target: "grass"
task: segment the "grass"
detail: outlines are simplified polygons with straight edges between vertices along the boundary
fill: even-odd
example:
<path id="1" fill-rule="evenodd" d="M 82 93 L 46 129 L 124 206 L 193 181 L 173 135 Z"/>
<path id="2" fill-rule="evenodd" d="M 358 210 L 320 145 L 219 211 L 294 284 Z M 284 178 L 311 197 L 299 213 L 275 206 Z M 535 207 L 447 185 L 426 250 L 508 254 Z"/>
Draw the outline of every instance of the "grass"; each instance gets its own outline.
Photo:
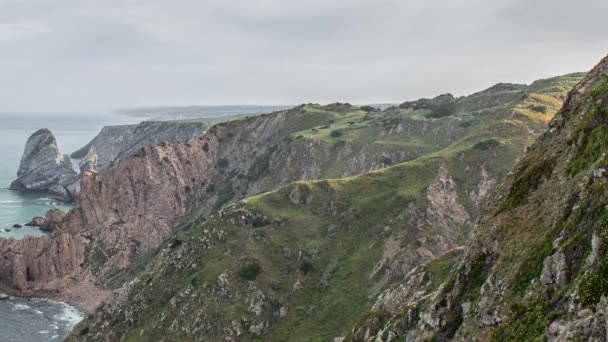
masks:
<path id="1" fill-rule="evenodd" d="M 169 241 L 140 277 L 129 297 L 127 306 L 134 317 L 133 323 L 119 322 L 111 328 L 131 342 L 169 334 L 171 322 L 178 321 L 180 329 L 170 332 L 174 338 L 188 340 L 203 333 L 208 340 L 221 339 L 232 322 L 270 321 L 270 327 L 262 339 L 278 341 L 323 341 L 348 334 L 352 326 L 366 316 L 380 291 L 403 280 L 389 277 L 384 271 L 371 276 L 385 252 L 387 239 L 393 234 L 400 235 L 399 250 L 404 253 L 416 250 L 418 239 L 430 240 L 440 233 L 435 227 L 423 227 L 412 223 L 428 208 L 427 188 L 436 181 L 439 166 L 446 167 L 457 186 L 458 197 L 473 216 L 477 206 L 469 201 L 469 192 L 479 184 L 479 175 L 471 173 L 467 168 L 484 166 L 487 172 L 500 177 L 506 174 L 529 141 L 527 130 L 541 131 L 545 121 L 523 120 L 517 126 L 507 122 L 522 100 L 521 91 L 517 89 L 467 98 L 437 117 L 429 117 L 429 110 L 394 109 L 369 113 L 343 103 L 329 106 L 306 105 L 289 112 L 287 121 L 268 150 L 269 155 L 290 149 L 307 148 L 320 157 L 323 180 L 301 181 L 247 199 L 204 222 L 197 222 Z M 434 293 L 449 273 L 460 252 L 437 258 L 421 267 L 428 282 L 427 295 Z M 347 149 L 354 155 L 378 156 L 378 162 L 391 158 L 390 167 L 349 177 L 348 162 L 335 156 Z M 471 271 L 465 293 L 472 298 L 476 297 L 488 271 L 488 263 L 480 258 Z M 214 130 L 222 140 L 239 136 L 239 126 L 250 118 L 218 124 Z M 250 178 L 260 181 L 270 176 L 270 158 L 262 158 L 247 171 Z M 250 302 L 245 300 L 258 290 L 265 294 L 263 311 L 259 316 L 249 311 Z M 526 101 L 537 101 L 548 108 L 546 117 L 554 115 L 549 98 L 529 96 Z M 230 187 L 218 186 L 218 196 L 228 202 L 233 195 Z M 190 330 L 201 322 L 212 322 L 198 335 Z M 450 228 L 465 237 L 470 227 L 464 226 Z M 288 308 L 283 318 L 276 317 L 278 309 L 284 306 Z M 546 169 L 530 165 L 542 177 L 547 173 Z M 501 106 L 485 108 L 486 103 L 493 103 L 500 99 Z M 220 286 L 220 275 L 226 275 L 228 285 Z M 263 114 L 259 119 L 271 119 Z"/>

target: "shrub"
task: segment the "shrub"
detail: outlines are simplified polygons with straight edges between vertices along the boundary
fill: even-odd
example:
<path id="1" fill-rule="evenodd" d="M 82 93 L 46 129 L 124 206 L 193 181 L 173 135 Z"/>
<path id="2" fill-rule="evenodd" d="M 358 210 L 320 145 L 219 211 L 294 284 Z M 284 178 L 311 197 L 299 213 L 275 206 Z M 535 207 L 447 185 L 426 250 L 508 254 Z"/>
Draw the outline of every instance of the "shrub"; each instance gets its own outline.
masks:
<path id="1" fill-rule="evenodd" d="M 332 132 L 331 130 L 330 136 L 334 138 L 341 137 L 343 134 L 343 132 L 339 130 L 333 130 Z"/>
<path id="2" fill-rule="evenodd" d="M 489 139 L 487 140 L 486 140 L 479 142 L 473 146 L 474 149 L 481 150 L 488 150 L 492 148 L 498 147 L 500 144 L 500 142 L 498 140 L 494 139 Z"/>
<path id="3" fill-rule="evenodd" d="M 314 266 L 311 262 L 307 261 L 303 261 L 299 268 L 302 273 L 307 274 L 311 272 L 314 268 Z"/>
<path id="4" fill-rule="evenodd" d="M 270 224 L 270 220 L 262 216 L 257 216 L 253 219 L 252 223 L 252 227 L 254 228 L 258 228 L 266 226 Z"/>
<path id="5" fill-rule="evenodd" d="M 531 108 L 533 111 L 541 113 L 546 114 L 548 109 L 546 106 L 540 105 L 536 105 L 538 106 L 532 106 L 532 108 Z"/>
<path id="6" fill-rule="evenodd" d="M 252 281 L 256 279 L 259 274 L 262 270 L 260 266 L 256 263 L 252 263 L 244 266 L 239 270 L 239 277 L 244 280 Z"/>
<path id="7" fill-rule="evenodd" d="M 368 112 L 373 112 L 377 110 L 375 107 L 369 106 L 363 106 L 362 105 L 361 110 L 370 113 Z"/>

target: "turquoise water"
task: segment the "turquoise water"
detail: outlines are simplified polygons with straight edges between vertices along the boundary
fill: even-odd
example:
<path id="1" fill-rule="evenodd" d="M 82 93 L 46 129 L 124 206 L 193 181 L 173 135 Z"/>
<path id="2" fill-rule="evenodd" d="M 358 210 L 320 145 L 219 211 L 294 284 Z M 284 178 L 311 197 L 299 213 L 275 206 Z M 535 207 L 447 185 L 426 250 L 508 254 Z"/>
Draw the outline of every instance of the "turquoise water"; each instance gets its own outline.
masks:
<path id="1" fill-rule="evenodd" d="M 28 113 L 22 114 L 0 113 L 0 237 L 8 237 L 21 238 L 26 235 L 37 235 L 46 234 L 34 227 L 12 228 L 14 224 L 23 224 L 30 221 L 34 216 L 43 216 L 50 208 L 57 207 L 69 211 L 70 205 L 62 204 L 42 196 L 29 194 L 29 195 L 18 194 L 7 189 L 11 182 L 15 179 L 25 144 L 29 136 L 40 128 L 49 128 L 57 138 L 59 147 L 62 153 L 72 153 L 86 144 L 106 125 L 128 124 L 140 122 L 143 118 L 136 118 L 115 114 L 48 114 Z"/>

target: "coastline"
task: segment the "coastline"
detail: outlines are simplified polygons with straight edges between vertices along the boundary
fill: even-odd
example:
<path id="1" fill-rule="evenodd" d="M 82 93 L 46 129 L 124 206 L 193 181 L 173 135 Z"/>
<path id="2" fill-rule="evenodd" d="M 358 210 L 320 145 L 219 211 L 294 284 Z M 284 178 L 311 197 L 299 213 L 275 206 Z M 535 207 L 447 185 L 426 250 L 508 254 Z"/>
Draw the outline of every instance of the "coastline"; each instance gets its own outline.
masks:
<path id="1" fill-rule="evenodd" d="M 0 292 L 4 293 L 12 297 L 32 299 L 42 299 L 65 304 L 75 308 L 82 314 L 84 319 L 88 315 L 92 314 L 102 303 L 111 298 L 112 291 L 99 289 L 93 285 L 86 283 L 81 283 L 77 286 L 69 287 L 59 290 L 28 290 L 22 291 L 4 286 L 0 286 Z"/>

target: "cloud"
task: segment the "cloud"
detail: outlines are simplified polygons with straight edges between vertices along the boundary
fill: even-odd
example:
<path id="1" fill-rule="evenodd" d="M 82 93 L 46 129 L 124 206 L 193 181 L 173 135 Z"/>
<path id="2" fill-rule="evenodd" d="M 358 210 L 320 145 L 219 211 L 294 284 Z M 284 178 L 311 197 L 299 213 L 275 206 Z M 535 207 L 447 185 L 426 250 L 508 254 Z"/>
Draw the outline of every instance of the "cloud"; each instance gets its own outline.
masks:
<path id="1" fill-rule="evenodd" d="M 46 34 L 51 32 L 50 28 L 43 23 L 34 21 L 16 21 L 18 22 L 0 23 L 0 42 L 20 40 L 31 38 L 35 36 Z"/>
<path id="2" fill-rule="evenodd" d="M 383 101 L 395 102 L 447 92 L 466 94 L 499 82 L 529 82 L 537 78 L 588 69 L 607 52 L 608 42 L 603 17 L 608 11 L 608 1 L 586 0 L 581 3 L 562 0 L 514 0 L 510 1 L 460 0 L 425 1 L 421 0 L 290 0 L 223 0 L 61 0 L 0 0 L 0 83 L 0 110 L 84 110 L 160 104 L 225 104 L 248 103 L 289 104 L 342 101 L 359 103 Z"/>

